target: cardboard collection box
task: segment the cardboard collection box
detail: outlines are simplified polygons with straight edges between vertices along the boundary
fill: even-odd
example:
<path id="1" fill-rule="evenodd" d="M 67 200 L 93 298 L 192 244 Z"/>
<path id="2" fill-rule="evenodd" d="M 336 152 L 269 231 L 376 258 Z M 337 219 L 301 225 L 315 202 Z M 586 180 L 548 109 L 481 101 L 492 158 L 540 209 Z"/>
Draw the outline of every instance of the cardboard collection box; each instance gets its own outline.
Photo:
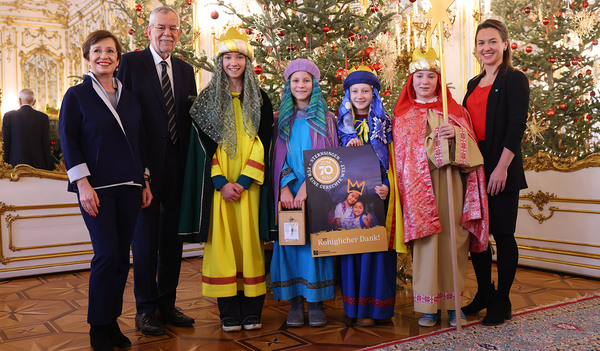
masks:
<path id="1" fill-rule="evenodd" d="M 302 203 L 302 208 L 298 210 L 289 210 L 283 209 L 280 202 L 278 202 L 278 219 L 279 241 L 279 245 L 304 245 L 306 242 L 306 233 L 305 210 L 305 202 Z"/>
<path id="2" fill-rule="evenodd" d="M 340 255 L 370 252 L 386 251 L 388 248 L 388 244 L 386 228 L 383 226 L 366 229 L 358 229 L 312 233 L 310 235 L 312 254 L 313 257 L 318 257 Z"/>

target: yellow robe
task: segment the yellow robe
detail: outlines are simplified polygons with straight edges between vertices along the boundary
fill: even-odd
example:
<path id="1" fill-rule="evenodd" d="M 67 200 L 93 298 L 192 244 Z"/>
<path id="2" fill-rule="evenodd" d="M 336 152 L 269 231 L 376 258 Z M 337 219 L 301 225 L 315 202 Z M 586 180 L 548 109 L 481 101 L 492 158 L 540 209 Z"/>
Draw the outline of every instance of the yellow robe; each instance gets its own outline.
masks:
<path id="1" fill-rule="evenodd" d="M 263 243 L 259 236 L 259 213 L 260 187 L 264 180 L 264 146 L 258 137 L 251 139 L 244 130 L 241 104 L 237 94 L 232 93 L 236 120 L 237 138 L 236 156 L 231 160 L 222 148 L 218 147 L 212 160 L 211 176 L 223 175 L 231 183 L 235 183 L 241 174 L 254 179 L 249 189 L 242 192 L 239 200 L 234 202 L 226 202 L 219 191 L 214 190 L 210 222 L 210 231 L 204 250 L 202 288 L 203 295 L 210 297 L 226 297 L 235 296 L 238 291 L 243 291 L 246 297 L 254 297 L 266 294 L 264 252 Z"/>

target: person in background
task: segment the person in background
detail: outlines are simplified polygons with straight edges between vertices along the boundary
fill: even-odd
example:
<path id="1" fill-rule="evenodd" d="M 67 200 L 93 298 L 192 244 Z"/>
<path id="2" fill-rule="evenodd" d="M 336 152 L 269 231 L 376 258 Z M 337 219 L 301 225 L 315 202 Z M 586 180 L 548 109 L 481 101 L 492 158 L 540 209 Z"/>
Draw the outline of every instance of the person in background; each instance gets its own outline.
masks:
<path id="1" fill-rule="evenodd" d="M 387 199 L 390 189 L 390 182 L 388 178 L 389 158 L 389 147 L 392 141 L 391 126 L 391 119 L 385 111 L 379 95 L 380 82 L 374 72 L 366 66 L 360 66 L 350 72 L 344 82 L 345 94 L 339 109 L 337 123 L 341 146 L 348 147 L 371 145 L 379 161 L 382 184 L 374 188 L 382 201 Z M 396 265 L 395 236 L 389 235 L 388 240 L 388 251 L 346 255 L 341 255 L 341 282 L 345 313 L 348 318 L 361 326 L 372 326 L 376 323 L 388 322 L 393 317 L 396 292 Z M 398 244 L 398 252 L 406 252 L 406 248 L 400 240 Z M 355 216 L 350 208 L 350 217 Z M 339 214 L 336 210 L 336 222 Z"/>
<path id="2" fill-rule="evenodd" d="M 303 160 L 303 151 L 307 150 L 337 147 L 337 136 L 334 116 L 328 112 L 328 107 L 322 96 L 319 84 L 320 72 L 316 65 L 308 59 L 298 58 L 289 63 L 284 72 L 285 83 L 280 108 L 276 120 L 274 131 L 273 186 L 275 203 L 280 202 L 284 209 L 299 209 L 307 198 Z M 310 241 L 303 245 L 281 245 L 275 240 L 270 272 L 275 300 L 289 300 L 290 307 L 286 322 L 287 326 L 300 327 L 304 325 L 304 300 L 307 300 L 308 320 L 309 326 L 318 327 L 326 325 L 327 320 L 323 307 L 323 300 L 334 299 L 334 265 L 332 257 L 312 257 Z"/>
<path id="3" fill-rule="evenodd" d="M 136 221 L 141 208 L 147 208 L 153 199 L 147 178 L 149 174 L 142 120 L 142 110 L 135 96 L 123 87 L 119 80 L 112 77 L 121 57 L 122 49 L 117 37 L 105 30 L 99 30 L 89 34 L 82 46 L 83 55 L 89 67 L 90 72 L 79 85 L 69 88 L 63 98 L 59 119 L 59 131 L 65 164 L 69 180 L 68 190 L 77 193 L 80 209 L 91 238 L 94 254 L 91 264 L 87 321 L 90 325 L 90 344 L 95 351 L 113 350 L 113 346 L 124 348 L 131 346 L 131 342 L 120 330 L 117 319 L 122 313 L 123 295 L 129 270 L 129 252 Z"/>
<path id="4" fill-rule="evenodd" d="M 401 93 L 394 109 L 393 128 L 394 150 L 393 156 L 396 164 L 398 190 L 402 204 L 405 241 L 413 241 L 413 290 L 415 311 L 423 313 L 418 322 L 420 326 L 434 326 L 441 317 L 441 309 L 448 310 L 449 324 L 456 327 L 455 295 L 452 256 L 456 254 L 459 292 L 461 297 L 466 279 L 469 246 L 472 252 L 484 251 L 488 242 L 488 218 L 483 159 L 477 145 L 468 112 L 453 99 L 448 88 L 441 86 L 440 63 L 434 50 L 430 49 L 425 55 L 416 47 L 409 69 L 410 75 Z M 444 122 L 442 89 L 446 89 L 447 95 L 448 121 Z M 451 232 L 453 226 L 455 234 L 456 252 L 451 251 Z M 454 218 L 450 217 L 450 203 L 453 208 Z M 461 314 L 460 320 L 464 323 L 467 319 Z M 448 184 L 448 171 L 452 184 Z"/>
<path id="5" fill-rule="evenodd" d="M 137 312 L 135 319 L 136 328 L 146 335 L 161 335 L 165 333 L 164 323 L 182 327 L 191 327 L 195 320 L 184 314 L 175 304 L 182 257 L 182 242 L 177 234 L 180 211 L 182 182 L 191 123 L 189 111 L 192 101 L 189 97 L 197 94 L 194 71 L 190 65 L 171 54 L 181 35 L 180 22 L 176 11 L 169 7 L 161 6 L 151 12 L 146 30 L 151 44 L 144 50 L 127 53 L 122 57 L 117 76 L 126 88 L 136 95 L 141 105 L 144 126 L 147 139 L 147 151 L 152 179 L 150 186 L 155 199 L 150 206 L 142 211 L 138 219 L 132 245 L 134 276 L 134 290 Z"/>
<path id="6" fill-rule="evenodd" d="M 5 114 L 2 123 L 2 129 L 4 158 L 4 162 L 9 164 L 14 167 L 20 164 L 26 164 L 39 169 L 49 170 L 53 169 L 49 131 L 49 118 L 44 112 L 36 111 L 33 107 L 35 104 L 34 92 L 29 89 L 24 89 L 19 92 L 19 110 L 10 111 Z"/>
<path id="7" fill-rule="evenodd" d="M 514 235 L 518 211 L 519 191 L 527 187 L 523 166 L 521 150 L 521 143 L 526 126 L 529 103 L 529 86 L 527 77 L 520 71 L 513 68 L 511 61 L 511 52 L 506 24 L 498 20 L 488 19 L 477 27 L 475 41 L 477 55 L 483 66 L 483 72 L 469 81 L 463 104 L 471 115 L 475 132 L 484 161 L 489 205 L 490 231 L 496 243 L 497 255 L 498 286 L 496 291 L 491 281 L 492 254 L 490 248 L 481 253 L 471 252 L 472 263 L 476 274 L 478 289 L 474 299 L 461 310 L 467 315 L 475 315 L 483 309 L 487 309 L 482 325 L 497 325 L 512 317 L 509 295 L 516 272 L 518 260 L 518 248 Z"/>
<path id="8" fill-rule="evenodd" d="M 209 84 L 200 92 L 191 109 L 194 124 L 190 138 L 190 149 L 184 181 L 184 206 L 179 233 L 196 237 L 197 241 L 205 242 L 202 278 L 202 295 L 217 298 L 222 330 L 228 332 L 260 329 L 262 309 L 266 292 L 265 260 L 263 242 L 265 235 L 260 216 L 266 203 L 262 190 L 269 167 L 269 153 L 273 124 L 273 111 L 271 103 L 265 92 L 260 89 L 258 80 L 252 68 L 253 51 L 245 33 L 241 34 L 232 27 L 221 38 L 217 46 L 218 54 L 215 71 Z"/>

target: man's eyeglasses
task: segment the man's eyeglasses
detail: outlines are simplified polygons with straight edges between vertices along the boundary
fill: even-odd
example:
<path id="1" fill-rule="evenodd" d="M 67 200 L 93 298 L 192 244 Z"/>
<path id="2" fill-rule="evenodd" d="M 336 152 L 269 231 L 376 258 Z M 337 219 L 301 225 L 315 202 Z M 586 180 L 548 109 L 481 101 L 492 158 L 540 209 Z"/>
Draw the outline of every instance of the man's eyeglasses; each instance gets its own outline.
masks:
<path id="1" fill-rule="evenodd" d="M 164 31 L 167 29 L 169 29 L 171 31 L 176 31 L 180 29 L 180 27 L 173 25 L 172 25 L 168 27 L 164 25 L 160 24 L 158 25 L 157 25 L 152 26 L 156 29 L 160 31 Z"/>

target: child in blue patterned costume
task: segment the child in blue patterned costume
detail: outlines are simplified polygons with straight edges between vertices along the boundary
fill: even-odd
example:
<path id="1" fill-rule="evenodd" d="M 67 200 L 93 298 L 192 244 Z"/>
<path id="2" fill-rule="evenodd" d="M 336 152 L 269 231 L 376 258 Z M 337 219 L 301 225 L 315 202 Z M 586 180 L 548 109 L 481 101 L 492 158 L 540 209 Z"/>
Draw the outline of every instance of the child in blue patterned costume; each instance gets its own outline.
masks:
<path id="1" fill-rule="evenodd" d="M 390 189 L 390 184 L 388 178 L 389 156 L 388 145 L 391 141 L 391 120 L 385 111 L 379 95 L 380 83 L 376 76 L 368 67 L 362 66 L 350 72 L 344 83 L 345 94 L 339 109 L 337 124 L 340 141 L 342 146 L 351 146 L 372 145 L 380 164 L 382 184 L 374 189 L 382 200 L 386 200 Z M 347 316 L 361 326 L 371 326 L 378 322 L 387 321 L 393 316 L 396 290 L 396 252 L 392 249 L 382 252 L 366 253 L 341 256 L 342 290 L 344 309 Z M 389 247 L 393 247 L 393 237 Z"/>

